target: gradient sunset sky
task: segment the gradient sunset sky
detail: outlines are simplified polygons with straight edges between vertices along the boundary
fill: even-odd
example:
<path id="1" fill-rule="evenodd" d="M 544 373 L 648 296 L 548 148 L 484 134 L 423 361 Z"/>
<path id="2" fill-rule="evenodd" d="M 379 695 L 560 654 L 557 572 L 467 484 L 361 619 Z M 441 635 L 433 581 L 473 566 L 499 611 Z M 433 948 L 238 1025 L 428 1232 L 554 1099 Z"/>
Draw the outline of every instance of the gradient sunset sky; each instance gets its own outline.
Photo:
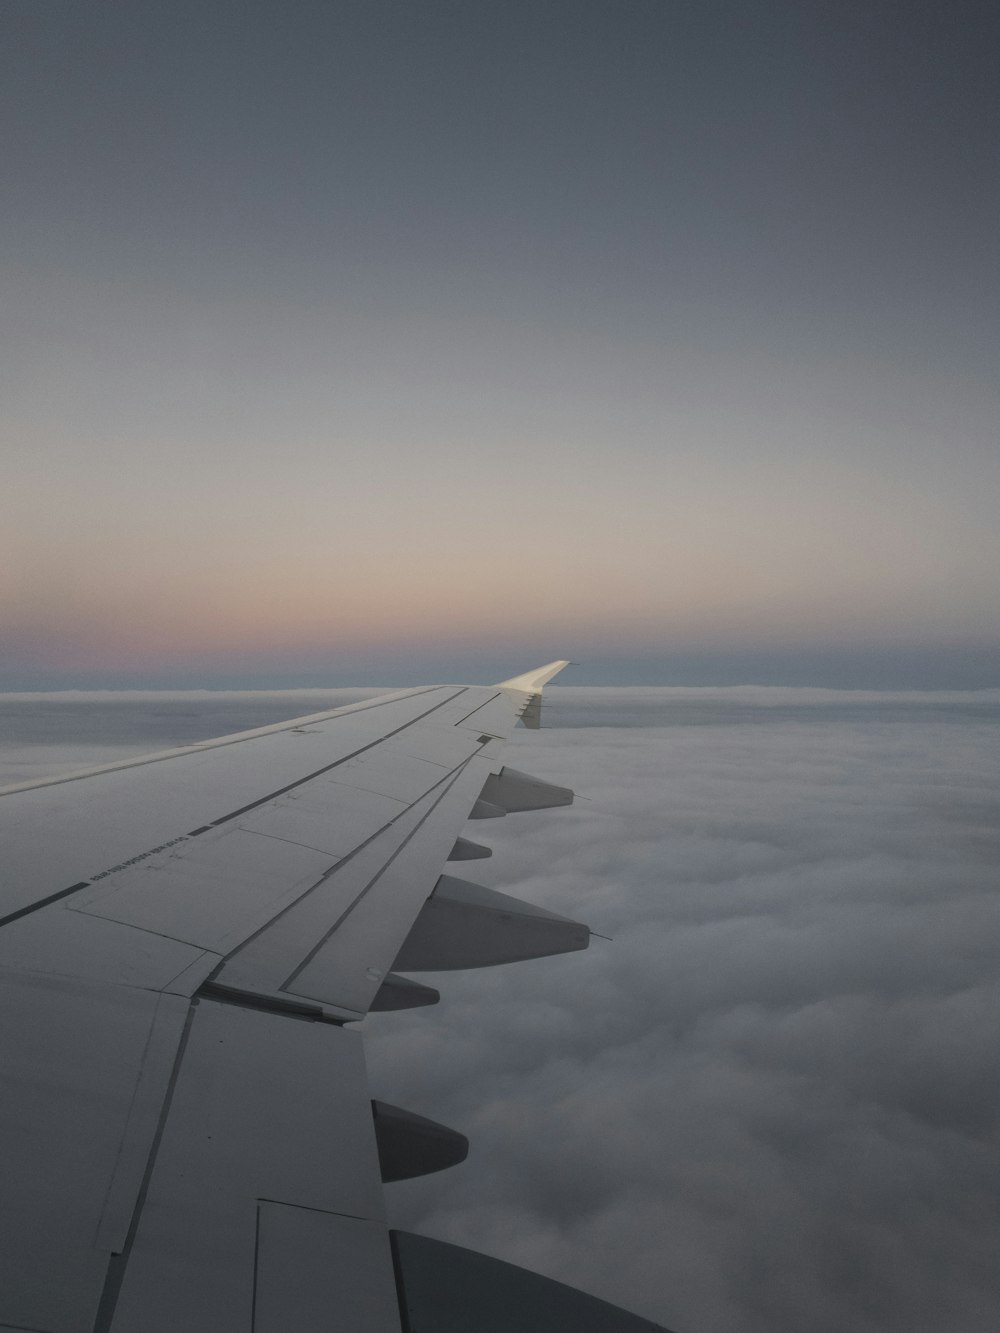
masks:
<path id="1" fill-rule="evenodd" d="M 574 683 L 760 683 L 915 687 L 1000 685 L 1000 264 L 1000 19 L 995 3 L 589 0 L 205 2 L 0 0 L 2 38 L 4 354 L 0 687 L 357 684 L 495 678 L 559 656 L 581 661 Z"/>

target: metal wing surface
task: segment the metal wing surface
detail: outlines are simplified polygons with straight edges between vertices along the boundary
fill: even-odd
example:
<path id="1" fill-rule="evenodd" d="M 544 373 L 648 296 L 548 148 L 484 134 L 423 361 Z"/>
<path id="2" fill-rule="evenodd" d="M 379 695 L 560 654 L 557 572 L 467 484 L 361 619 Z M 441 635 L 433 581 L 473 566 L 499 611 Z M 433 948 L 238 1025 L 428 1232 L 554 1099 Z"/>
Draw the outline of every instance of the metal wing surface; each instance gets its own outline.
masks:
<path id="1" fill-rule="evenodd" d="M 443 872 L 444 864 L 490 854 L 459 834 L 466 820 L 570 802 L 572 793 L 500 767 L 500 747 L 519 717 L 536 726 L 541 686 L 566 664 L 560 662 L 492 687 L 436 686 L 381 696 L 361 704 L 0 793 L 3 881 L 0 893 L 2 1239 L 0 1328 L 63 1333 L 312 1333 L 331 1328 L 398 1333 L 401 1327 L 381 1182 L 452 1164 L 465 1154 L 462 1136 L 369 1098 L 359 1032 L 344 1025 L 376 1009 L 433 1003 L 438 993 L 398 973 L 474 966 L 586 947 L 589 931 L 580 925 Z"/>

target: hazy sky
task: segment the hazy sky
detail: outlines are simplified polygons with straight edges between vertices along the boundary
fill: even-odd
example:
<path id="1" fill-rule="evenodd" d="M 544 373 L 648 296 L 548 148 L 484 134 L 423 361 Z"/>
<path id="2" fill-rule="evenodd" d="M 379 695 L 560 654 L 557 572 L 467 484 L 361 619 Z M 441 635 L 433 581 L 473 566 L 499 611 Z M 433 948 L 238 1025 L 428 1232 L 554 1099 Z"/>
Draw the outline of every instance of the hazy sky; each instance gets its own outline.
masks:
<path id="1" fill-rule="evenodd" d="M 492 678 L 559 655 L 582 660 L 590 679 L 921 686 L 1000 684 L 998 133 L 1000 26 L 995 3 L 506 0 L 491 4 L 357 0 L 119 2 L 0 0 L 4 207 L 2 235 L 3 449 L 0 686 L 100 683 L 401 683 L 430 677 Z"/>
<path id="2" fill-rule="evenodd" d="M 373 1095 L 452 1125 L 471 1138 L 470 1159 L 458 1169 L 386 1188 L 393 1224 L 485 1251 L 574 1284 L 684 1333 L 992 1333 L 1000 1327 L 1000 1162 L 997 1151 L 1000 1032 L 1000 908 L 996 871 L 1000 849 L 1000 693 L 883 695 L 785 689 L 603 690 L 547 689 L 542 733 L 518 731 L 505 756 L 515 766 L 577 789 L 573 807 L 475 824 L 471 835 L 495 847 L 466 876 L 584 921 L 600 934 L 583 953 L 430 978 L 443 995 L 436 1008 L 372 1016 L 364 1025 Z M 0 698 L 0 784 L 192 740 L 348 701 L 343 696 L 203 694 Z"/>

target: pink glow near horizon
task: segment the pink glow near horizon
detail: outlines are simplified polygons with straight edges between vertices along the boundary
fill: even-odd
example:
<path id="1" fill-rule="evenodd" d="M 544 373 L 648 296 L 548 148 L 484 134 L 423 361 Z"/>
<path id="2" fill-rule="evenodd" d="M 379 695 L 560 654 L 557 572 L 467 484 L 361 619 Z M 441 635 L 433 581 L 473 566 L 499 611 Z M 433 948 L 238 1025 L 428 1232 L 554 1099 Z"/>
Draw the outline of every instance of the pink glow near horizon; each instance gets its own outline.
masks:
<path id="1" fill-rule="evenodd" d="M 987 195 L 993 79 L 973 70 L 956 103 L 945 59 L 879 62 L 913 31 L 894 22 L 888 46 L 858 42 L 851 17 L 796 9 L 722 31 L 701 8 L 587 11 L 569 48 L 555 9 L 497 7 L 413 50 L 371 7 L 262 9 L 240 31 L 273 81 L 268 97 L 208 10 L 189 28 L 143 2 L 120 24 L 117 12 L 48 16 L 28 43 L 11 164 L 9 277 L 0 318 L 9 370 L 0 438 L 0 673 L 144 670 L 318 660 L 502 645 L 515 658 L 677 651 L 1000 644 L 1000 554 L 994 207 Z M 973 49 L 966 22 L 937 34 L 963 69 Z M 621 68 L 610 58 L 605 19 L 621 35 Z M 39 50 L 62 76 L 31 75 Z M 155 50 L 164 68 L 137 79 Z M 937 137 L 922 134 L 932 104 Z M 940 180 L 924 167 L 939 150 Z"/>

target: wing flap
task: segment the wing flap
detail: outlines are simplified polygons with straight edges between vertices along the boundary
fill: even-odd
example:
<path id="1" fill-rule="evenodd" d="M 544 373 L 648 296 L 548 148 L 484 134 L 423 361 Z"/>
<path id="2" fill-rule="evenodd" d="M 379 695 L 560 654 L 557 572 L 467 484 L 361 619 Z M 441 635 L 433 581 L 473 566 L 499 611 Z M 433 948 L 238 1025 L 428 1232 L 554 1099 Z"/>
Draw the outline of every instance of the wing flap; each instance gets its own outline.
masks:
<path id="1" fill-rule="evenodd" d="M 147 1182 L 144 1206 L 126 1247 L 111 1333 L 176 1333 L 180 1330 L 247 1333 L 259 1250 L 259 1206 L 267 1201 L 384 1226 L 384 1204 L 359 1032 L 203 999 L 195 1008 L 162 1134 Z M 323 1276 L 312 1272 L 302 1299 L 323 1294 Z M 375 1278 L 391 1287 L 391 1267 L 376 1267 Z"/>
<path id="2" fill-rule="evenodd" d="M 60 1333 L 91 1333 L 105 1278 L 110 1246 L 121 1242 L 135 1206 L 188 1009 L 187 1001 L 146 991 L 72 981 L 6 976 L 1 981 L 4 1023 L 0 1031 L 0 1060 L 6 1095 L 0 1099 L 0 1167 L 5 1215 L 11 1219 L 0 1246 L 0 1318 L 10 1324 Z"/>
<path id="3" fill-rule="evenodd" d="M 392 1260 L 386 1228 L 370 1221 L 262 1200 L 258 1204 L 257 1253 L 254 1276 L 253 1333 L 331 1333 L 331 1329 L 362 1330 L 366 1333 L 399 1333 L 399 1311 L 392 1279 Z"/>

